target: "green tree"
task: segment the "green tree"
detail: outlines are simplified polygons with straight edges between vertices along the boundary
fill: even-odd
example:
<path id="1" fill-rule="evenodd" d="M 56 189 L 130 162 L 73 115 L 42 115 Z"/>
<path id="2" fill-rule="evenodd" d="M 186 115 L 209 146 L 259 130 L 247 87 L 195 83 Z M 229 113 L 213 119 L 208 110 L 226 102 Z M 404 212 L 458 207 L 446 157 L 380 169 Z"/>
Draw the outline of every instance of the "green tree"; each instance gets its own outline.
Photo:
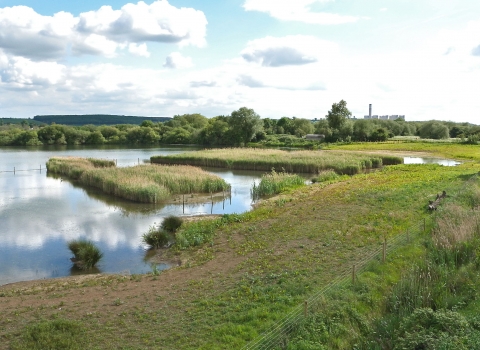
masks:
<path id="1" fill-rule="evenodd" d="M 360 120 L 355 121 L 353 129 L 353 136 L 356 141 L 367 141 L 369 138 L 371 134 L 373 129 L 373 125 L 370 120 L 362 119 L 358 119 Z"/>
<path id="2" fill-rule="evenodd" d="M 263 123 L 259 116 L 253 109 L 249 109 L 245 107 L 243 107 L 238 110 L 232 112 L 230 117 L 228 121 L 230 127 L 232 140 L 234 144 L 241 144 L 245 145 L 247 143 L 259 132 L 263 130 Z"/>
<path id="3" fill-rule="evenodd" d="M 315 129 L 312 122 L 307 119 L 297 118 L 293 120 L 294 132 L 294 134 L 298 137 L 302 137 L 306 135 L 306 134 L 310 134 L 314 132 Z"/>
<path id="4" fill-rule="evenodd" d="M 200 133 L 200 143 L 207 145 L 229 145 L 231 141 L 229 136 L 230 132 L 230 129 L 227 117 L 222 116 L 219 116 L 209 119 L 208 124 L 204 127 Z"/>
<path id="5" fill-rule="evenodd" d="M 418 133 L 421 138 L 428 139 L 445 139 L 449 138 L 449 129 L 447 126 L 440 122 L 432 120 L 423 124 L 418 130 Z"/>
<path id="6" fill-rule="evenodd" d="M 332 107 L 326 116 L 329 126 L 334 129 L 340 129 L 346 121 L 353 114 L 348 110 L 346 101 L 342 100 L 338 103 L 333 103 Z"/>

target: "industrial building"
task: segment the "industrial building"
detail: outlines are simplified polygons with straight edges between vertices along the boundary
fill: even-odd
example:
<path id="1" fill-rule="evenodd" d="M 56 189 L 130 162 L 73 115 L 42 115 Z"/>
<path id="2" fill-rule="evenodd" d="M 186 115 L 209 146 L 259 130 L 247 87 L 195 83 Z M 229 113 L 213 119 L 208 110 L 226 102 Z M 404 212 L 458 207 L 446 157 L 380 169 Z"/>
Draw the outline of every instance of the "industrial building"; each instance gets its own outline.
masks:
<path id="1" fill-rule="evenodd" d="M 405 115 L 372 115 L 372 104 L 369 104 L 369 115 L 365 115 L 364 118 L 365 119 L 372 119 L 391 120 L 395 120 L 400 118 L 404 120 L 405 120 Z"/>

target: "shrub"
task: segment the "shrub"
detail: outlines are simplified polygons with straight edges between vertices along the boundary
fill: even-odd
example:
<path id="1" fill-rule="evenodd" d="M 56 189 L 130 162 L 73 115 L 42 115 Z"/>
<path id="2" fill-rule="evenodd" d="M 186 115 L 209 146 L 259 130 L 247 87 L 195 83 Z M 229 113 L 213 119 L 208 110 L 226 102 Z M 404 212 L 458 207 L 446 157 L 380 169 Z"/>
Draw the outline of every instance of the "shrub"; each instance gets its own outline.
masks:
<path id="1" fill-rule="evenodd" d="M 262 196 L 266 196 L 278 194 L 286 190 L 296 188 L 305 185 L 305 180 L 298 175 L 294 174 L 290 174 L 283 172 L 277 173 L 273 168 L 271 173 L 264 174 L 258 186 L 254 184 L 252 192 L 254 198 L 259 198 Z"/>
<path id="2" fill-rule="evenodd" d="M 155 228 L 156 227 L 151 227 L 148 232 L 143 235 L 142 237 L 142 241 L 146 244 L 155 249 L 157 249 L 163 247 L 168 244 L 170 238 L 167 232 L 161 229 Z"/>
<path id="3" fill-rule="evenodd" d="M 179 217 L 175 216 L 169 216 L 164 219 L 164 220 L 161 225 L 161 229 L 171 233 L 175 233 L 180 227 L 183 223 L 183 219 Z"/>
<path id="4" fill-rule="evenodd" d="M 76 240 L 68 242 L 68 247 L 74 255 L 73 261 L 78 268 L 85 270 L 89 270 L 93 268 L 100 261 L 103 256 L 98 247 L 96 247 L 93 242 L 88 241 L 80 240 Z"/>
<path id="5" fill-rule="evenodd" d="M 340 176 L 333 170 L 327 170 L 319 173 L 317 177 L 312 179 L 312 181 L 313 183 L 320 182 L 332 181 L 338 179 Z"/>

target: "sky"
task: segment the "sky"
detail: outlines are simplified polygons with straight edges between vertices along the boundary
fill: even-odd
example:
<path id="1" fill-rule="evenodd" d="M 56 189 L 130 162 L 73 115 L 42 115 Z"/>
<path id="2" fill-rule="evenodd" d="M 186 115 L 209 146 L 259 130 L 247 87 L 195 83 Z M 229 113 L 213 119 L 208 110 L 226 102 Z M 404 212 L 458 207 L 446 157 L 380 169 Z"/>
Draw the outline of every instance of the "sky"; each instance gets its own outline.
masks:
<path id="1" fill-rule="evenodd" d="M 131 2 L 124 0 L 81 1 L 61 0 L 0 0 L 0 118 L 26 118 L 47 114 L 111 114 L 168 117 L 190 113 L 200 113 L 208 117 L 227 115 L 242 107 L 252 108 L 263 118 L 294 117 L 312 119 L 325 117 L 333 104 L 345 99 L 353 116 L 360 118 L 368 114 L 369 103 L 375 115 L 405 115 L 406 120 L 446 120 L 480 124 L 480 0 L 166 0 Z"/>

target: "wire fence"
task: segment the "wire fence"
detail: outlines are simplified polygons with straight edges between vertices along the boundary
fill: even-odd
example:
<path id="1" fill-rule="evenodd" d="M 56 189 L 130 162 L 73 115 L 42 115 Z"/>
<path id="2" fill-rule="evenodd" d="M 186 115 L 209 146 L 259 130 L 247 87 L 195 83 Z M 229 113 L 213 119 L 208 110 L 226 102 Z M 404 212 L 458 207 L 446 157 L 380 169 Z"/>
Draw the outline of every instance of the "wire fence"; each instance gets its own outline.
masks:
<path id="1" fill-rule="evenodd" d="M 23 169 L 18 169 L 15 167 L 12 168 L 14 169 L 6 170 L 0 170 L 0 173 L 13 173 L 14 175 L 18 172 L 36 171 L 42 172 L 42 170 L 45 171 L 46 169 L 47 168 L 43 167 L 42 166 L 40 163 L 39 168 Z"/>
<path id="2" fill-rule="evenodd" d="M 244 346 L 242 350 L 257 350 L 280 349 L 286 348 L 288 341 L 288 335 L 301 320 L 307 318 L 309 311 L 314 310 L 320 301 L 327 293 L 336 288 L 347 286 L 355 283 L 359 275 L 367 269 L 369 263 L 376 261 L 385 262 L 389 254 L 413 241 L 413 238 L 426 230 L 426 218 L 416 224 L 410 227 L 404 232 L 389 240 L 384 240 L 381 247 L 373 251 L 366 254 L 361 260 L 356 262 L 353 266 L 347 268 L 337 277 L 328 284 L 320 289 L 302 304 L 298 305 L 288 314 L 274 325 L 271 329 Z"/>

